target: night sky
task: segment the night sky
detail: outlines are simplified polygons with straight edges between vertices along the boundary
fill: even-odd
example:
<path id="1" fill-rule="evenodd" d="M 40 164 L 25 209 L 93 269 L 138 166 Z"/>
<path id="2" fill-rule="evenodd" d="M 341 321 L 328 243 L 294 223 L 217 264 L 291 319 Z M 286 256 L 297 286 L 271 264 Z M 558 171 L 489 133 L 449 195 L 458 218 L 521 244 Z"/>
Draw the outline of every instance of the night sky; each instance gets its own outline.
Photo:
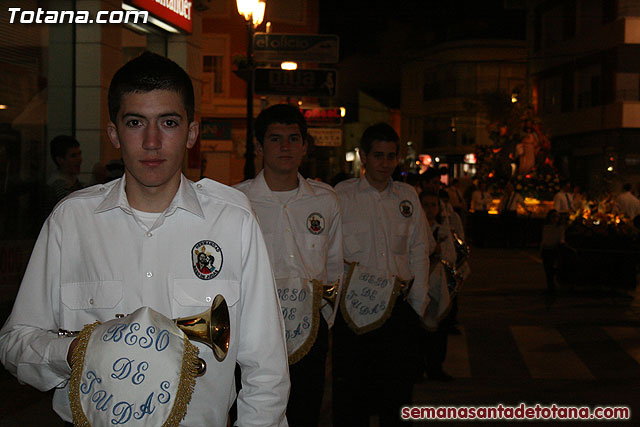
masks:
<path id="1" fill-rule="evenodd" d="M 506 38 L 525 39 L 525 12 L 521 9 L 505 10 L 504 0 L 484 0 L 480 1 L 458 0 L 447 1 L 403 0 L 392 1 L 384 0 L 320 0 L 320 33 L 340 35 L 341 59 L 356 53 L 372 54 L 381 53 L 384 37 L 397 40 L 396 48 L 404 51 L 423 48 L 438 42 L 472 38 Z"/>

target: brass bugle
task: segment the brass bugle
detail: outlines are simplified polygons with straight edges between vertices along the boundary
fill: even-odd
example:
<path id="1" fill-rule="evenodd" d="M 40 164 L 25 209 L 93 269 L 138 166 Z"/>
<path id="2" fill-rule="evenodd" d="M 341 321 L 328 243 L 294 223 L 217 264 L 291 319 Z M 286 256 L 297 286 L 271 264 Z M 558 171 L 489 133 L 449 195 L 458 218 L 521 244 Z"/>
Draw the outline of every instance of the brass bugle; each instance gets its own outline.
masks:
<path id="1" fill-rule="evenodd" d="M 218 293 L 209 309 L 197 315 L 174 319 L 173 322 L 190 340 L 200 342 L 211 348 L 216 359 L 221 362 L 225 359 L 229 348 L 230 338 L 230 318 L 227 304 L 223 296 Z M 63 337 L 76 337 L 80 331 L 70 331 L 59 328 L 58 336 Z M 199 357 L 198 376 L 204 375 L 206 369 L 206 362 Z M 118 313 L 115 317 L 120 318 L 125 316 Z"/>
<path id="2" fill-rule="evenodd" d="M 212 349 L 216 359 L 221 362 L 225 359 L 229 348 L 230 336 L 230 318 L 227 304 L 223 296 L 218 293 L 209 309 L 197 315 L 180 318 L 173 320 L 177 327 L 183 331 L 190 340 L 200 342 L 206 345 Z"/>
<path id="3" fill-rule="evenodd" d="M 322 297 L 329 303 L 331 307 L 334 307 L 338 292 L 339 286 L 339 280 L 335 281 L 335 282 L 327 284 L 322 283 Z"/>

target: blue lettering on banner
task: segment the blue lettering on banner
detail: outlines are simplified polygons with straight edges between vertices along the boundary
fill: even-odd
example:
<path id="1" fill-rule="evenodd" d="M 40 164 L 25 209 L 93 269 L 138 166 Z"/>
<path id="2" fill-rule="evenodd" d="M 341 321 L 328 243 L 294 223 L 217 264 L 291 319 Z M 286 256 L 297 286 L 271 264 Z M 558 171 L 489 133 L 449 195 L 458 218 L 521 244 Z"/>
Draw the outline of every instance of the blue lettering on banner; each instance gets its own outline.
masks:
<path id="1" fill-rule="evenodd" d="M 140 372 L 142 371 L 146 371 L 149 367 L 149 366 L 148 362 L 144 361 L 137 366 L 137 369 L 136 374 L 134 374 L 132 378 L 132 382 L 134 385 L 138 385 L 142 383 L 145 379 L 145 375 Z"/>
<path id="2" fill-rule="evenodd" d="M 138 420 L 142 419 L 145 415 L 154 413 L 155 407 L 156 406 L 152 406 L 153 396 L 154 398 L 154 393 L 152 392 L 147 398 L 145 402 L 141 405 L 140 406 L 140 411 L 134 413 L 134 418 L 138 419 Z"/>
<path id="3" fill-rule="evenodd" d="M 102 379 L 96 376 L 96 373 L 93 371 L 89 371 L 85 374 L 88 380 L 89 378 L 90 382 L 87 386 L 87 383 L 83 382 L 80 387 L 80 391 L 84 394 L 88 394 L 92 391 L 94 383 L 97 382 L 98 384 L 102 382 Z"/>
<path id="4" fill-rule="evenodd" d="M 156 328 L 152 326 L 147 328 L 144 336 L 138 336 L 137 333 L 140 329 L 140 323 L 133 323 L 129 326 L 129 330 L 124 337 L 124 343 L 130 346 L 137 345 L 144 349 L 149 348 L 155 343 L 155 347 L 156 351 L 160 352 L 166 349 L 170 343 L 170 333 L 165 329 L 161 330 L 155 340 L 153 336 L 156 332 Z M 101 339 L 105 342 L 111 341 L 116 343 L 122 340 L 123 336 L 123 331 L 127 325 L 125 324 L 118 324 L 110 327 Z"/>
<path id="5" fill-rule="evenodd" d="M 117 403 L 114 407 L 112 412 L 114 416 L 119 418 L 112 418 L 111 423 L 115 425 L 124 424 L 128 422 L 131 418 L 133 410 L 133 404 L 124 401 Z"/>
<path id="6" fill-rule="evenodd" d="M 115 342 L 119 342 L 122 338 L 122 331 L 126 328 L 126 324 L 116 324 L 111 326 L 110 326 L 106 333 L 104 334 L 102 338 L 104 342 L 112 341 Z"/>
<path id="7" fill-rule="evenodd" d="M 117 359 L 114 363 L 112 367 L 113 373 L 111 375 L 112 378 L 120 380 L 125 379 L 130 375 L 132 367 L 133 360 L 125 357 Z"/>
<path id="8" fill-rule="evenodd" d="M 168 381 L 163 381 L 160 385 L 162 392 L 158 393 L 158 397 L 157 398 L 159 403 L 164 404 L 168 403 L 171 397 L 171 395 L 168 391 L 168 390 L 170 386 L 170 382 Z"/>
<path id="9" fill-rule="evenodd" d="M 140 324 L 136 322 L 133 323 L 129 325 L 129 331 L 126 335 L 124 341 L 127 344 L 131 346 L 136 344 L 138 339 L 137 335 L 134 333 L 140 330 Z"/>

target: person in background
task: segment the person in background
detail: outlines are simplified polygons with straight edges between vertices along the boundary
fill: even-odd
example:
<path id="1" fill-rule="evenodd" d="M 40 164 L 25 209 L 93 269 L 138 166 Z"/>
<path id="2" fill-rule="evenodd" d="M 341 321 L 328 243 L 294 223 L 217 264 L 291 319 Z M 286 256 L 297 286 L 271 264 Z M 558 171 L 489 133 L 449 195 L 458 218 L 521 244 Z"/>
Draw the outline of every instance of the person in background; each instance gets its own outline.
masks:
<path id="1" fill-rule="evenodd" d="M 554 209 L 560 214 L 562 220 L 566 220 L 570 214 L 574 212 L 575 210 L 574 202 L 572 196 L 569 192 L 571 191 L 571 185 L 569 181 L 565 181 L 561 184 L 561 188 L 559 192 L 555 194 L 553 201 L 554 205 Z"/>
<path id="2" fill-rule="evenodd" d="M 452 180 L 451 184 L 447 190 L 449 194 L 449 201 L 452 206 L 454 211 L 459 215 L 462 222 L 463 226 L 466 224 L 467 208 L 467 204 L 463 194 L 464 193 L 460 187 L 460 182 L 458 178 Z"/>
<path id="3" fill-rule="evenodd" d="M 571 193 L 572 197 L 573 204 L 576 210 L 578 211 L 583 209 L 587 202 L 586 195 L 582 192 L 580 187 L 576 185 L 576 186 L 573 187 L 572 195 Z"/>
<path id="4" fill-rule="evenodd" d="M 82 161 L 82 153 L 79 142 L 75 138 L 65 135 L 58 135 L 51 140 L 50 145 L 50 150 L 51 156 L 57 168 L 52 174 L 47 181 L 50 194 L 48 198 L 51 209 L 59 201 L 73 192 L 81 189 L 85 186 L 78 180 Z"/>
<path id="5" fill-rule="evenodd" d="M 86 323 L 110 321 L 119 313 L 129 313 L 146 306 L 171 319 L 196 315 L 210 308 L 217 295 L 222 295 L 228 305 L 230 338 L 225 360 L 219 363 L 208 346 L 194 342 L 207 366 L 206 374 L 198 378 L 182 424 L 189 426 L 226 426 L 230 407 L 236 397 L 233 374 L 237 361 L 242 369 L 242 390 L 237 398 L 239 426 L 287 426 L 285 411 L 289 385 L 284 328 L 271 267 L 260 228 L 246 197 L 239 191 L 207 179 L 194 183 L 181 174 L 185 153 L 198 139 L 199 123 L 194 117 L 193 83 L 185 71 L 173 61 L 147 51 L 120 68 L 113 77 L 108 92 L 110 122 L 106 131 L 113 146 L 121 151 L 126 171 L 123 178 L 75 192 L 57 205 L 45 223 L 38 238 L 11 313 L 0 333 L 0 361 L 18 380 L 43 391 L 55 389 L 52 408 L 70 426 L 69 381 L 78 338 L 58 336 L 57 330 L 80 331 Z M 207 255 L 208 269 L 198 269 L 202 253 Z"/>
<path id="6" fill-rule="evenodd" d="M 430 246 L 430 264 L 432 271 L 430 275 L 434 283 L 430 283 L 430 288 L 436 286 L 437 279 L 443 280 L 436 276 L 444 270 L 437 270 L 442 259 L 454 267 L 456 263 L 456 254 L 450 229 L 446 224 L 441 209 L 441 202 L 438 195 L 447 191 L 436 192 L 429 190 L 425 190 L 420 195 L 420 203 L 425 213 L 431 231 Z M 425 368 L 427 379 L 437 381 L 452 381 L 453 377 L 445 372 L 442 366 L 446 358 L 447 346 L 449 331 L 454 325 L 455 312 L 450 309 L 444 317 L 440 319 L 435 330 L 425 330 L 425 341 L 423 350 L 425 357 Z M 442 292 L 448 292 L 445 286 Z M 451 309 L 454 301 L 450 300 Z M 451 296 L 445 295 L 448 300 Z"/>
<path id="7" fill-rule="evenodd" d="M 504 233 L 505 233 L 504 240 L 508 247 L 521 247 L 524 242 L 524 236 L 522 231 L 522 227 L 519 227 L 517 210 L 518 206 L 522 207 L 527 213 L 529 212 L 525 204 L 523 196 L 515 190 L 512 182 L 508 182 L 505 186 L 505 191 L 500 201 L 498 209 Z"/>
<path id="8" fill-rule="evenodd" d="M 355 271 L 344 284 L 340 311 L 337 316 L 333 331 L 333 426 L 369 426 L 369 415 L 378 412 L 381 426 L 405 425 L 400 418 L 400 407 L 411 404 L 413 387 L 419 372 L 420 348 L 415 338 L 419 336 L 419 317 L 423 316 L 429 301 L 428 293 L 429 249 L 428 236 L 430 232 L 416 192 L 412 186 L 390 179 L 398 163 L 399 138 L 393 127 L 380 122 L 366 129 L 361 137 L 360 154 L 367 173 L 362 177 L 344 181 L 336 186 L 343 222 L 344 258 Z M 399 280 L 406 281 L 401 287 Z"/>
<path id="9" fill-rule="evenodd" d="M 488 211 L 493 198 L 487 190 L 486 182 L 480 182 L 477 189 L 472 193 L 471 201 L 472 219 L 472 235 L 474 244 L 475 244 L 481 247 L 485 245 L 486 237 L 486 229 L 488 221 Z"/>
<path id="10" fill-rule="evenodd" d="M 625 183 L 623 186 L 622 191 L 615 199 L 615 210 L 618 212 L 624 214 L 628 218 L 632 220 L 637 216 L 640 215 L 640 201 L 637 197 L 633 195 L 631 191 L 632 187 L 631 183 Z"/>
<path id="11" fill-rule="evenodd" d="M 264 167 L 255 178 L 240 183 L 235 187 L 247 195 L 260 222 L 272 266 L 285 319 L 291 388 L 287 410 L 287 419 L 291 426 L 318 426 L 324 388 L 329 329 L 333 324 L 337 307 L 323 300 L 314 301 L 314 294 L 322 294 L 322 284 L 341 282 L 343 270 L 342 224 L 338 200 L 334 190 L 328 185 L 312 179 L 304 179 L 298 170 L 308 147 L 306 121 L 299 109 L 291 105 L 279 104 L 263 110 L 258 116 L 255 123 L 258 154 L 262 155 Z"/>
<path id="12" fill-rule="evenodd" d="M 542 230 L 542 234 L 540 246 L 541 256 L 545 273 L 547 287 L 546 292 L 551 294 L 555 293 L 556 288 L 555 283 L 555 274 L 560 244 L 564 243 L 565 235 L 565 226 L 562 222 L 559 214 L 554 208 L 548 212 L 545 223 Z"/>

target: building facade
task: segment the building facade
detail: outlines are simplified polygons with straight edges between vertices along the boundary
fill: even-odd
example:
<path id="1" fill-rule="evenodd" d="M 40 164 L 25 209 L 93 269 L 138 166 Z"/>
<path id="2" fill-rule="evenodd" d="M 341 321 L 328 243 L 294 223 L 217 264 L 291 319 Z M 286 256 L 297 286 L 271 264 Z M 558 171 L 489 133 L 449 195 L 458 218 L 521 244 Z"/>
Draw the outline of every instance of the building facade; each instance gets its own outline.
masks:
<path id="1" fill-rule="evenodd" d="M 623 182 L 640 180 L 640 3 L 632 0 L 572 0 L 568 1 L 528 1 L 527 28 L 533 103 L 551 138 L 556 165 L 562 174 L 594 195 L 617 190 Z"/>
<path id="2" fill-rule="evenodd" d="M 491 93 L 517 94 L 526 90 L 526 46 L 524 41 L 508 40 L 462 40 L 439 44 L 420 52 L 413 53 L 403 67 L 401 97 L 402 133 L 407 141 L 412 141 L 418 153 L 440 161 L 440 166 L 448 166 L 453 176 L 475 173 L 473 164 L 464 163 L 464 155 L 475 151 L 474 144 L 490 145 L 486 107 L 482 98 Z"/>

